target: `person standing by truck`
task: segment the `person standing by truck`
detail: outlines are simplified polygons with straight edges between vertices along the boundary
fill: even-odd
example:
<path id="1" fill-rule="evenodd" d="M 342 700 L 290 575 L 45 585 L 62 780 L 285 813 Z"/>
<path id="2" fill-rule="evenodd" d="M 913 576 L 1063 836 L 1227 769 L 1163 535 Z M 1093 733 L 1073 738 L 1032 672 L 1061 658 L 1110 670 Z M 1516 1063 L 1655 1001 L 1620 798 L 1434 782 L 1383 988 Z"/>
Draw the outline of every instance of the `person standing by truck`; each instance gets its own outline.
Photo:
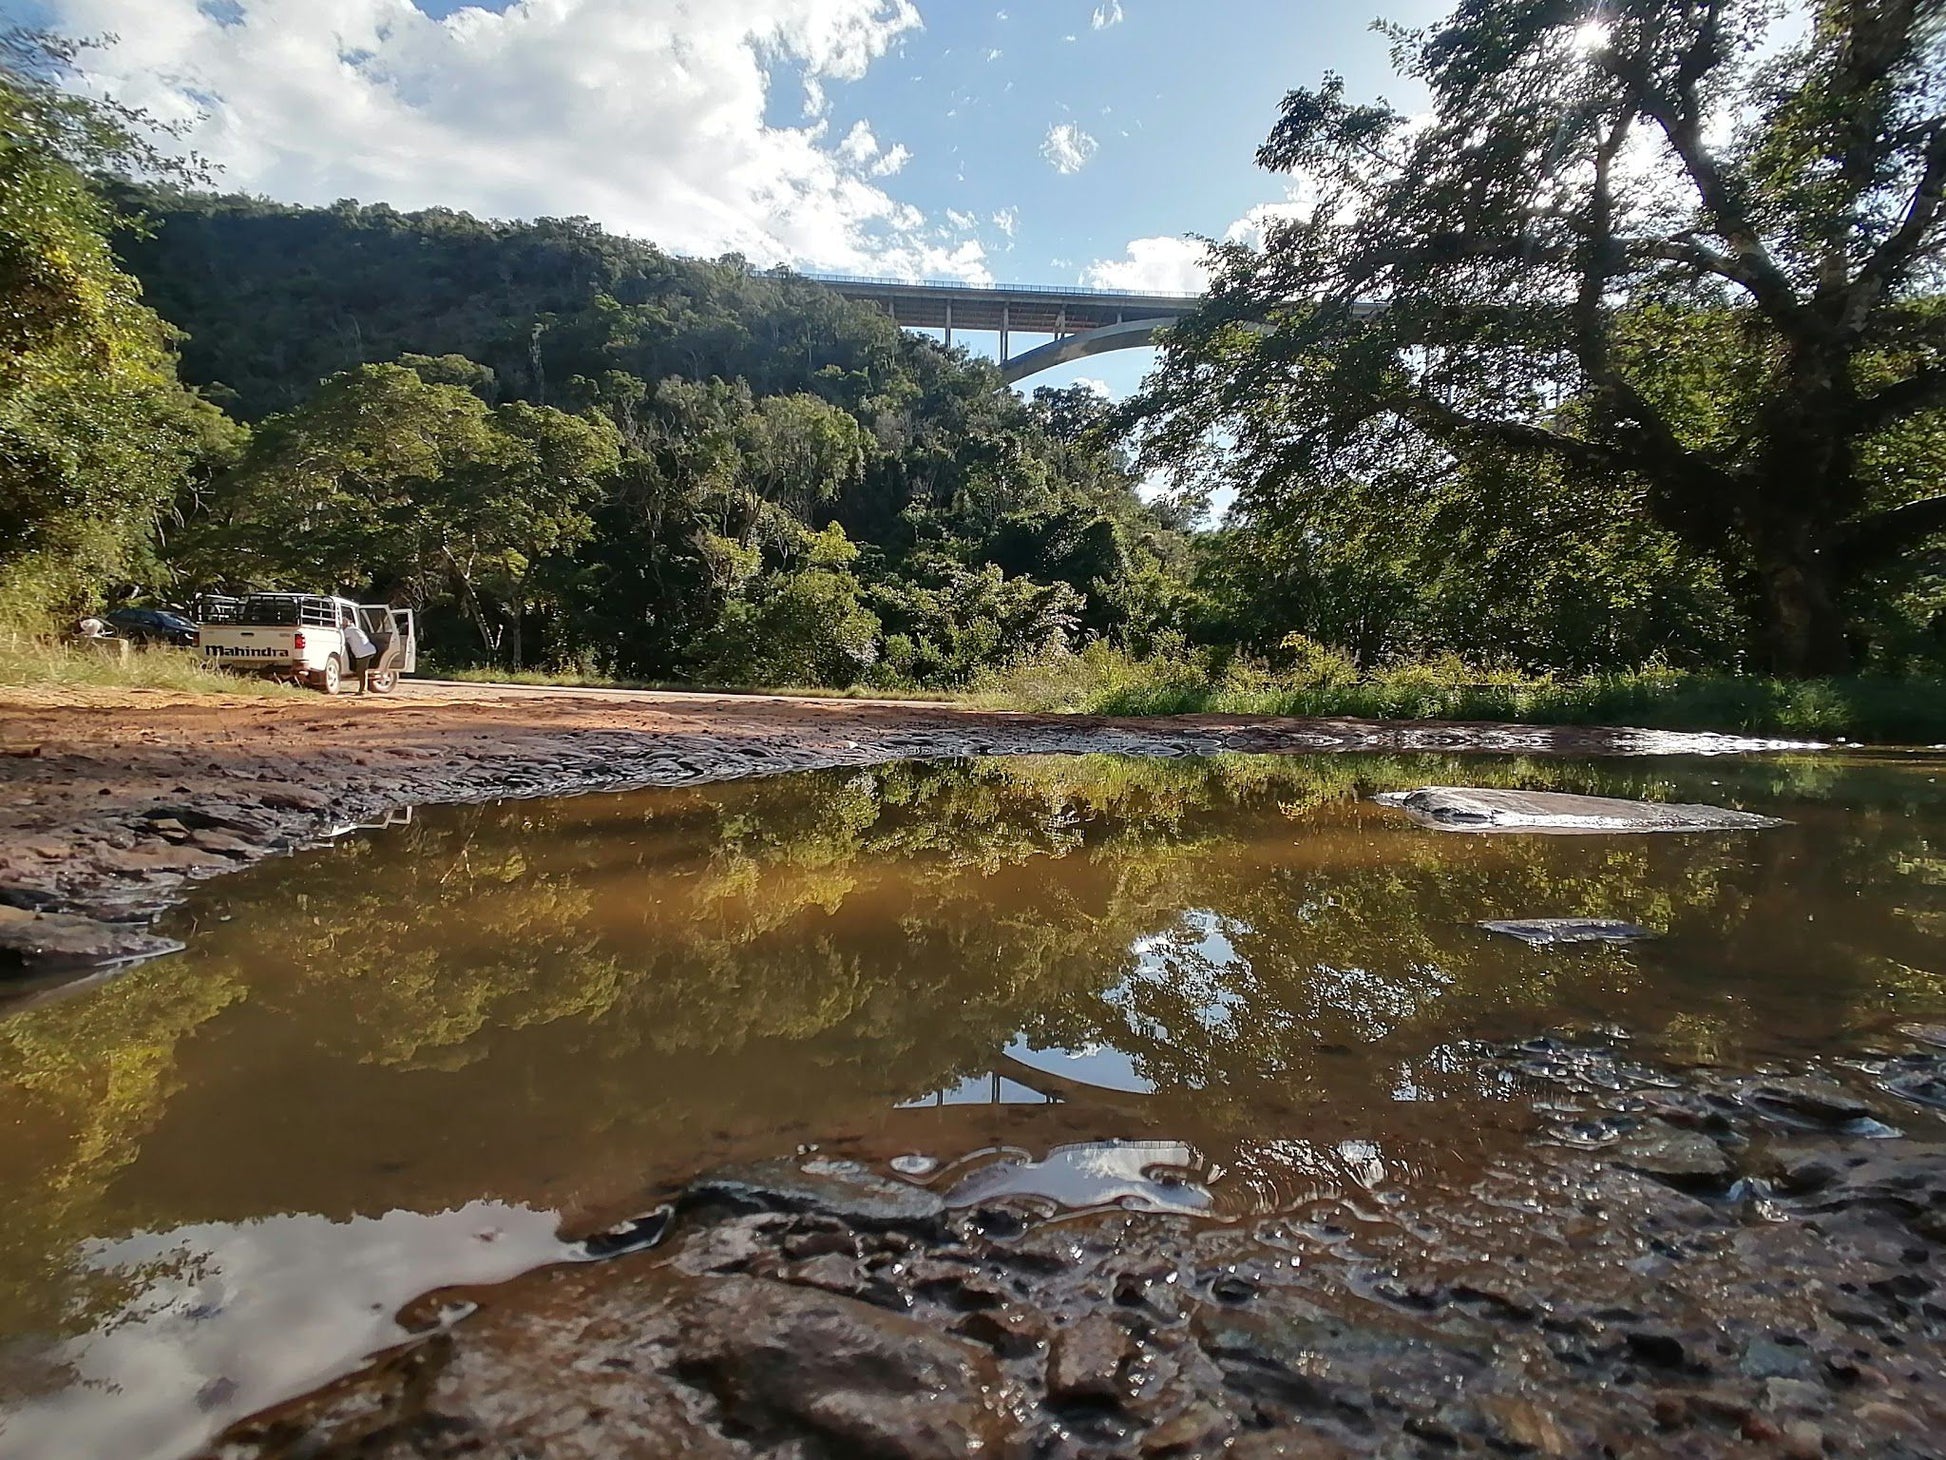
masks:
<path id="1" fill-rule="evenodd" d="M 347 607 L 341 611 L 341 626 L 346 652 L 351 661 L 350 668 L 355 672 L 361 672 L 371 666 L 378 653 L 377 646 L 366 631 L 355 610 Z"/>

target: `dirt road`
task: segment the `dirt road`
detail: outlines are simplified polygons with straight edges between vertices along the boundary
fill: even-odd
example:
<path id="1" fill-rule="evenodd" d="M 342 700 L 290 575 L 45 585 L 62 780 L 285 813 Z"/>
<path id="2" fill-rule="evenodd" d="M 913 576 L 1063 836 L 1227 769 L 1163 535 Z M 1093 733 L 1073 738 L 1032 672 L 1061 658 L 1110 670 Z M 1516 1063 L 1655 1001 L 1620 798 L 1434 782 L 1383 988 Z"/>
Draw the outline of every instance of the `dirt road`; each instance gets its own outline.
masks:
<path id="1" fill-rule="evenodd" d="M 162 950 L 143 928 L 194 879 L 212 876 L 408 806 L 686 783 L 901 759 L 1000 754 L 1116 752 L 1143 755 L 1371 750 L 1448 750 L 1542 754 L 1642 753 L 1753 748 L 1721 737 L 1504 725 L 1194 717 L 1124 721 L 972 711 L 948 704 L 416 682 L 394 696 L 268 698 L 130 690 L 0 690 L 0 970 L 38 976 Z"/>

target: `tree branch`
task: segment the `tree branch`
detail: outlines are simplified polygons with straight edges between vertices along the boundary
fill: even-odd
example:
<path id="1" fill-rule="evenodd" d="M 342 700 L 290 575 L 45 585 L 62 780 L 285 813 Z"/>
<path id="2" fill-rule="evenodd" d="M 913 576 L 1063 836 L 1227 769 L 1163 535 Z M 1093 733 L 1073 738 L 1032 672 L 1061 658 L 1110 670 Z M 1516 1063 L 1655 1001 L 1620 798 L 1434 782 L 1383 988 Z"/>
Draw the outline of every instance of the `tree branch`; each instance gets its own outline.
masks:
<path id="1" fill-rule="evenodd" d="M 1591 384 L 1619 415 L 1629 421 L 1649 454 L 1661 462 L 1663 470 L 1686 476 L 1694 474 L 1695 458 L 1660 414 L 1612 363 L 1605 302 L 1610 281 L 1623 256 L 1614 230 L 1615 208 L 1611 179 L 1614 162 L 1624 149 L 1636 118 L 1634 112 L 1623 112 L 1596 149 L 1587 238 L 1575 305 L 1576 355 Z"/>
<path id="2" fill-rule="evenodd" d="M 1422 392 L 1393 397 L 1388 407 L 1439 438 L 1461 434 L 1497 444 L 1515 451 L 1546 453 L 1583 467 L 1617 469 L 1631 466 L 1628 456 L 1615 448 L 1528 423 L 1468 415 Z"/>
<path id="3" fill-rule="evenodd" d="M 1760 281 L 1740 259 L 1709 247 L 1694 237 L 1679 237 L 1664 239 L 1641 239 L 1626 241 L 1621 245 L 1624 251 L 1638 258 L 1685 264 L 1739 285 L 1756 297 Z"/>
<path id="4" fill-rule="evenodd" d="M 1878 566 L 1928 537 L 1946 532 L 1946 494 L 1923 499 L 1858 519 L 1848 526 L 1836 551 L 1842 565 L 1849 572 L 1865 571 Z"/>
<path id="5" fill-rule="evenodd" d="M 1697 86 L 1717 63 L 1721 7 L 1713 4 L 1702 27 L 1678 69 L 1672 97 L 1659 91 L 1644 69 L 1628 74 L 1627 68 L 1613 68 L 1622 80 L 1632 83 L 1640 95 L 1639 110 L 1658 125 L 1687 174 L 1716 233 L 1724 239 L 1744 276 L 1738 280 L 1781 325 L 1796 325 L 1804 312 L 1790 281 L 1768 253 L 1747 210 L 1717 160 L 1704 143 Z"/>
<path id="6" fill-rule="evenodd" d="M 1931 123 L 1921 176 L 1904 211 L 1901 223 L 1881 244 L 1860 271 L 1849 290 L 1839 328 L 1853 338 L 1864 328 L 1873 305 L 1917 256 L 1946 199 L 1946 117 Z"/>
<path id="7" fill-rule="evenodd" d="M 1924 368 L 1860 401 L 1858 408 L 1860 423 L 1868 432 L 1916 411 L 1946 404 L 1946 363 Z"/>

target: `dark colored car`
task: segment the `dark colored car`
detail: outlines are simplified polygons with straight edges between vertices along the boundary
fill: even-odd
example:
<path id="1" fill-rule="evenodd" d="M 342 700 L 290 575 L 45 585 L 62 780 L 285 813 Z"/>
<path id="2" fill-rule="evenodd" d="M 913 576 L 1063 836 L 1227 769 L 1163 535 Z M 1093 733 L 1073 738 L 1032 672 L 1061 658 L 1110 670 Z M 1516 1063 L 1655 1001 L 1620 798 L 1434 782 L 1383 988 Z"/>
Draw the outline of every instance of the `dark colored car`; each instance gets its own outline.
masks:
<path id="1" fill-rule="evenodd" d="M 177 614 L 162 610 L 129 607 L 112 611 L 105 616 L 117 635 L 138 644 L 162 644 L 188 647 L 197 645 L 198 629 L 192 621 Z"/>

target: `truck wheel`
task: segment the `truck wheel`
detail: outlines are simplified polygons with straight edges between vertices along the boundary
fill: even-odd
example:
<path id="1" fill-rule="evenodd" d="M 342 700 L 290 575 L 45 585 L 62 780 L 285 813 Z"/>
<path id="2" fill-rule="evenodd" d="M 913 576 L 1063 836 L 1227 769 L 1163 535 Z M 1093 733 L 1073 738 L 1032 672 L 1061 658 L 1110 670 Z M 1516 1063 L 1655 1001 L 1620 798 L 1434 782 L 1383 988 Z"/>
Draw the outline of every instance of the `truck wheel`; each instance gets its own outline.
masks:
<path id="1" fill-rule="evenodd" d="M 379 670 L 370 672 L 366 677 L 366 687 L 374 694 L 389 694 L 394 690 L 398 682 L 398 672 L 394 670 Z"/>
<path id="2" fill-rule="evenodd" d="M 312 676 L 312 685 L 327 695 L 334 695 L 339 692 L 342 674 L 341 662 L 338 656 L 334 653 L 327 656 L 323 668 Z"/>

